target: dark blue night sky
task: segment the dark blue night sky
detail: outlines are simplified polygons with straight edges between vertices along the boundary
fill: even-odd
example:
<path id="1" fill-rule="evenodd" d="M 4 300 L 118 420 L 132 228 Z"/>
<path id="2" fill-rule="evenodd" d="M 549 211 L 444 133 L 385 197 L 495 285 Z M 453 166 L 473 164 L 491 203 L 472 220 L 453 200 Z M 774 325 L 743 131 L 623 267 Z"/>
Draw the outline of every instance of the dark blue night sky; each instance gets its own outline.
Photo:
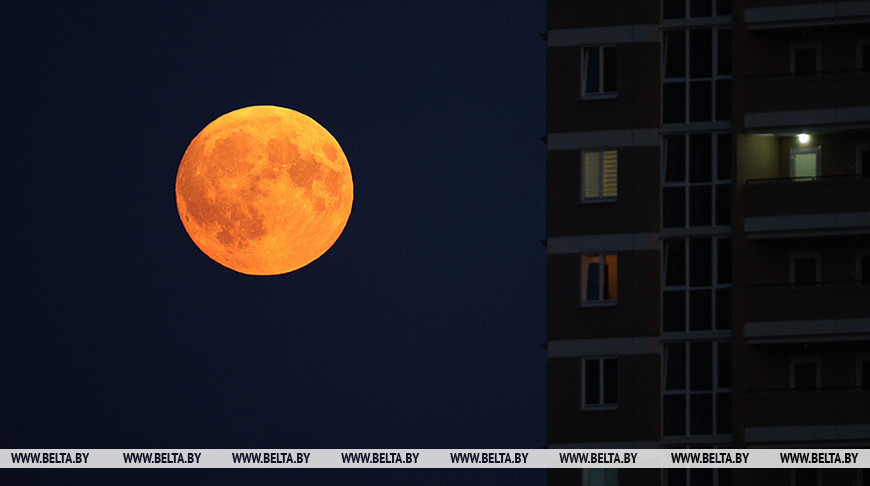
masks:
<path id="1" fill-rule="evenodd" d="M 545 416 L 544 159 L 544 28 L 544 1 L 450 2 L 368 2 L 328 1 L 189 5 L 185 2 L 20 2 L 0 13 L 2 76 L 2 272 L 0 276 L 0 448 L 544 448 Z M 175 205 L 175 173 L 188 142 L 210 121 L 231 110 L 254 104 L 274 104 L 302 111 L 330 130 L 347 154 L 354 177 L 354 209 L 342 237 L 322 258 L 294 273 L 275 277 L 245 277 L 214 263 L 196 248 L 180 224 Z M 142 482 L 285 480 L 305 483 L 534 484 L 543 482 L 544 471 L 186 471 L 137 472 Z M 32 480 L 116 480 L 114 471 L 29 471 Z"/>

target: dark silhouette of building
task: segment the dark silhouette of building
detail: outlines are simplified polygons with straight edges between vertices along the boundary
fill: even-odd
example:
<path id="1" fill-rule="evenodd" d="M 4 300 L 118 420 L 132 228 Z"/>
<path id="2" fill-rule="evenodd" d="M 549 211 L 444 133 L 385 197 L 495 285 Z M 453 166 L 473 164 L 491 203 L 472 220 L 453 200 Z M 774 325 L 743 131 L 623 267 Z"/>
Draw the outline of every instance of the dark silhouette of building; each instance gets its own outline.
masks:
<path id="1" fill-rule="evenodd" d="M 547 0 L 547 200 L 548 440 L 550 448 L 845 448 L 870 446 L 870 1 L 804 0 Z M 550 484 L 776 485 L 867 484 L 870 478 L 856 470 L 632 470 L 550 470 Z"/>

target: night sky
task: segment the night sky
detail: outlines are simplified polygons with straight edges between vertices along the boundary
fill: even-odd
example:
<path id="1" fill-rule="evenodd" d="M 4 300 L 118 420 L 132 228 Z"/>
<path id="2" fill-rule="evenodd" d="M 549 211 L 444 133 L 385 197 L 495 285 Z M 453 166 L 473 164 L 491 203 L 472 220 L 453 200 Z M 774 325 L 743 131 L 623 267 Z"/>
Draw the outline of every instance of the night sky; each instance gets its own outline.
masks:
<path id="1" fill-rule="evenodd" d="M 473 2 L 451 1 L 328 1 L 189 5 L 185 2 L 21 2 L 0 12 L 2 156 L 2 269 L 0 273 L 0 448 L 539 448 L 545 446 L 545 351 L 544 144 L 544 1 Z M 249 277 L 224 268 L 201 253 L 184 231 L 175 206 L 175 172 L 188 143 L 205 125 L 226 112 L 258 103 L 286 106 L 311 116 L 333 134 L 348 157 L 354 180 L 354 207 L 344 233 L 323 258 L 283 277 Z M 142 472 L 137 479 L 187 483 L 197 480 L 287 479 L 320 484 L 355 482 L 537 484 L 544 480 L 544 470 L 438 471 L 164 471 Z M 35 479 L 108 478 L 112 471 L 28 471 Z"/>

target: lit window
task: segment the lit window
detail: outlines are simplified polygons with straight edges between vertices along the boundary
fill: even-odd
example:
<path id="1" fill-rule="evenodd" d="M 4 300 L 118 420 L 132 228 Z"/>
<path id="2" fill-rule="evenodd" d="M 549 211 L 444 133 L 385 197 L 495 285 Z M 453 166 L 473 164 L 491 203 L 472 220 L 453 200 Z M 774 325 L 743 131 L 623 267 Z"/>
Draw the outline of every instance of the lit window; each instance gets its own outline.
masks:
<path id="1" fill-rule="evenodd" d="M 601 469 L 597 468 L 595 469 L 584 469 L 583 474 L 583 486 L 618 486 L 619 481 L 618 478 L 618 469 Z"/>
<path id="2" fill-rule="evenodd" d="M 583 48 L 582 93 L 584 98 L 609 97 L 615 97 L 617 92 L 617 63 L 615 46 L 591 46 Z"/>
<path id="3" fill-rule="evenodd" d="M 593 358 L 583 360 L 583 409 L 599 408 L 612 409 L 617 407 L 617 358 Z"/>
<path id="4" fill-rule="evenodd" d="M 617 196 L 618 174 L 618 157 L 616 149 L 605 151 L 588 151 L 583 153 L 582 172 L 582 201 L 610 201 L 615 200 Z"/>
<path id="5" fill-rule="evenodd" d="M 588 305 L 615 304 L 617 300 L 617 254 L 595 254 L 582 256 L 582 305 Z"/>

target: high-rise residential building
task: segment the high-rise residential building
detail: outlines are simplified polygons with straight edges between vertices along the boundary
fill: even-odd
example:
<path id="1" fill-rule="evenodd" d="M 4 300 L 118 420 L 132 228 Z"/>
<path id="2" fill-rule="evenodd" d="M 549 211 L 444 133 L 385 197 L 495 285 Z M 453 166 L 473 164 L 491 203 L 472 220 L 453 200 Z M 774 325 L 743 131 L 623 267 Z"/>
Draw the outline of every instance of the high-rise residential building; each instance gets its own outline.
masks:
<path id="1" fill-rule="evenodd" d="M 870 447 L 870 1 L 806 0 L 547 0 L 547 226 L 548 446 L 554 448 L 785 448 Z M 549 484 L 615 485 L 790 485 L 870 484 L 865 472 L 853 470 L 586 470 L 550 470 Z"/>

